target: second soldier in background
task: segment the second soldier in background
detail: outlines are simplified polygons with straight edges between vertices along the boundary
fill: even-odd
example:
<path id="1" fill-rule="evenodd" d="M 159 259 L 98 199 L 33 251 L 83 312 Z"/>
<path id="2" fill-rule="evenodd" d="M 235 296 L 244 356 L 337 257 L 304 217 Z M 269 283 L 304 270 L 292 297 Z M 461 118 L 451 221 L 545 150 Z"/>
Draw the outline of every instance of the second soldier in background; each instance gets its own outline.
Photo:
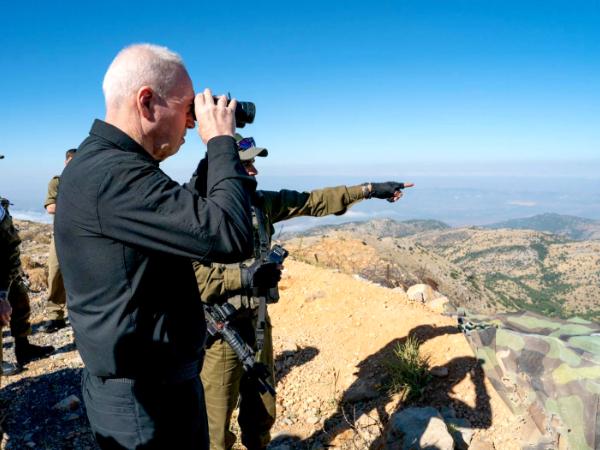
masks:
<path id="1" fill-rule="evenodd" d="M 392 202 L 401 198 L 403 188 L 413 186 L 412 183 L 387 182 L 348 186 L 341 186 L 304 192 L 290 190 L 272 191 L 257 191 L 253 203 L 253 223 L 255 230 L 255 245 L 254 258 L 237 264 L 214 264 L 210 266 L 194 263 L 201 296 L 204 302 L 221 304 L 227 302 L 239 310 L 231 323 L 245 341 L 255 349 L 257 360 L 266 366 L 270 373 L 270 383 L 275 387 L 273 360 L 273 346 L 270 320 L 265 308 L 260 308 L 260 299 L 252 295 L 251 278 L 254 263 L 271 245 L 274 223 L 300 216 L 322 216 L 344 214 L 348 208 L 364 199 L 373 198 L 387 199 Z M 270 430 L 275 421 L 276 410 L 275 398 L 267 392 L 262 392 L 257 381 L 244 371 L 232 348 L 221 339 L 213 338 L 208 341 L 201 377 L 204 387 L 209 426 L 211 450 L 231 449 L 236 439 L 230 428 L 231 417 L 239 398 L 239 421 L 242 443 L 250 450 L 265 449 L 271 439 Z M 236 135 L 240 159 L 249 176 L 255 176 L 259 173 L 254 165 L 256 157 L 265 157 L 268 153 L 267 149 L 256 147 L 254 140 Z M 276 302 L 280 297 L 275 287 L 266 298 L 267 302 Z M 259 324 L 265 323 L 264 330 Z"/>
<path id="2" fill-rule="evenodd" d="M 48 333 L 52 333 L 66 326 L 65 318 L 66 302 L 66 294 L 61 271 L 56 253 L 54 238 L 52 238 L 49 248 L 48 265 L 48 293 L 46 309 L 47 309 L 48 321 L 40 327 L 40 330 Z M 55 175 L 49 182 L 47 195 L 44 203 L 44 207 L 48 213 L 54 216 L 56 212 L 56 204 L 58 193 L 60 177 Z M 65 154 L 65 167 L 72 159 L 76 153 L 76 149 L 68 149 Z"/>

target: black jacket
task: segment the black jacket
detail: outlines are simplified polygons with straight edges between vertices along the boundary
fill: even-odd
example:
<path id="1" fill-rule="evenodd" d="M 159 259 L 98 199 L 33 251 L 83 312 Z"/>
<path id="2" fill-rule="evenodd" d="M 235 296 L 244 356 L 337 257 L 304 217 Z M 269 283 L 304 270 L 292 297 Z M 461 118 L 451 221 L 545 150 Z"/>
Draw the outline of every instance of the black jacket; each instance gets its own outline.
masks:
<path id="1" fill-rule="evenodd" d="M 55 240 L 68 298 L 68 307 L 78 349 L 87 368 L 92 375 L 104 377 L 151 378 L 168 381 L 181 374 L 184 368 L 197 365 L 201 359 L 205 328 L 204 316 L 190 257 L 206 261 L 234 262 L 249 256 L 252 251 L 252 228 L 250 212 L 250 194 L 255 188 L 255 181 L 247 175 L 240 163 L 233 138 L 225 136 L 213 138 L 208 144 L 207 158 L 203 159 L 190 183 L 181 186 L 160 170 L 158 163 L 139 145 L 119 129 L 97 119 L 87 139 L 80 146 L 76 156 L 62 173 L 55 220 Z"/>

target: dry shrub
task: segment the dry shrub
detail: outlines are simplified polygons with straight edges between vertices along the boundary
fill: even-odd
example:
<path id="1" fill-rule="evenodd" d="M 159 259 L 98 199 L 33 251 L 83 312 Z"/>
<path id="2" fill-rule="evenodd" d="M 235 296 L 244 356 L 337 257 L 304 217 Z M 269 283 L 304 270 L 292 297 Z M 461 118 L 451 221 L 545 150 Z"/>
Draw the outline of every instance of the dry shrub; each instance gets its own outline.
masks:
<path id="1" fill-rule="evenodd" d="M 47 274 L 45 268 L 40 267 L 38 268 L 34 268 L 27 271 L 29 281 L 30 285 L 30 289 L 35 292 L 40 292 L 47 289 Z"/>
<path id="2" fill-rule="evenodd" d="M 38 260 L 33 258 L 29 255 L 24 255 L 22 254 L 20 260 L 21 258 L 21 264 L 24 270 L 28 271 L 32 269 L 43 268 L 44 266 L 45 265 Z"/>
<path id="3" fill-rule="evenodd" d="M 34 237 L 34 239 L 37 243 L 42 244 L 49 245 L 51 241 L 51 234 L 46 232 L 41 232 Z"/>
<path id="4" fill-rule="evenodd" d="M 30 241 L 39 244 L 50 244 L 51 238 L 51 233 L 45 230 L 38 227 L 33 227 L 25 229 L 24 230 L 22 226 L 19 231 L 19 235 L 20 239 L 24 242 Z"/>
<path id="5" fill-rule="evenodd" d="M 394 357 L 389 361 L 387 361 L 390 378 L 388 388 L 391 394 L 402 393 L 406 399 L 419 398 L 431 377 L 429 370 L 429 356 L 423 356 L 420 352 L 420 341 L 413 336 L 408 336 L 404 343 L 398 344 L 394 349 Z"/>
<path id="6" fill-rule="evenodd" d="M 19 236 L 22 241 L 33 241 L 36 235 L 37 237 L 38 231 L 34 229 L 29 229 L 25 230 L 21 229 L 19 231 Z"/>

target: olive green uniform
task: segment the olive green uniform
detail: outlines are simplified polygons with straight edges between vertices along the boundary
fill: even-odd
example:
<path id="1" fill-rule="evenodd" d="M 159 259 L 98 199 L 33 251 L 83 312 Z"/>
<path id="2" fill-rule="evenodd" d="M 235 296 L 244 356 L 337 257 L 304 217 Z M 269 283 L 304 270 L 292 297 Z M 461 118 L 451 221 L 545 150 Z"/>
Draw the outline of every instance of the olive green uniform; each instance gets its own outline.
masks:
<path id="1" fill-rule="evenodd" d="M 239 397 L 239 423 L 242 435 L 242 443 L 250 450 L 265 448 L 270 440 L 270 430 L 275 420 L 275 399 L 268 393 L 261 394 L 255 380 L 245 375 L 241 364 L 231 347 L 220 338 L 208 342 L 201 378 L 204 386 L 209 425 L 210 445 L 211 450 L 231 449 L 236 437 L 230 430 L 230 419 Z M 259 191 L 259 199 L 254 209 L 255 227 L 262 223 L 269 240 L 274 231 L 273 223 L 301 216 L 325 216 L 333 214 L 340 215 L 345 213 L 348 207 L 364 199 L 363 186 L 346 187 L 340 186 L 307 192 L 285 190 L 277 191 Z M 194 263 L 202 300 L 211 303 L 229 302 L 240 311 L 232 323 L 245 341 L 256 349 L 255 331 L 258 313 L 258 299 L 249 296 L 242 290 L 241 267 L 252 265 L 253 259 L 237 265 L 213 264 L 209 266 Z M 269 369 L 271 385 L 275 386 L 271 324 L 267 313 L 263 347 L 257 354 L 257 359 Z M 260 256 L 259 232 L 255 230 L 255 259 Z M 275 300 L 279 297 L 275 291 L 270 297 Z"/>
<path id="2" fill-rule="evenodd" d="M 0 292 L 5 293 L 9 291 L 12 277 L 12 268 L 14 265 L 12 248 L 14 245 L 13 241 L 14 237 L 12 220 L 8 212 L 8 201 L 0 197 Z M 0 324 L 0 379 L 2 375 L 1 365 L 3 360 L 2 357 L 2 327 Z M 1 428 L 0 430 L 0 439 L 1 437 Z M 17 241 L 16 245 L 19 245 Z"/>
<path id="3" fill-rule="evenodd" d="M 8 269 L 4 275 L 5 279 L 2 283 L 9 285 L 9 293 L 8 297 L 12 310 L 10 325 L 11 334 L 14 338 L 25 337 L 31 334 L 30 316 L 31 312 L 27 288 L 23 281 L 23 272 L 20 260 L 20 245 L 21 241 L 17 231 L 13 224 L 12 219 L 6 207 L 7 214 L 2 224 L 3 245 L 7 253 L 2 253 L 8 255 Z"/>
<path id="4" fill-rule="evenodd" d="M 61 271 L 59 265 L 54 242 L 54 238 L 52 238 L 49 248 L 48 265 L 48 295 L 46 308 L 49 320 L 64 320 L 66 300 L 66 294 Z M 44 208 L 52 204 L 56 204 L 59 184 L 59 176 L 55 176 L 49 181 L 47 195 L 44 204 Z"/>

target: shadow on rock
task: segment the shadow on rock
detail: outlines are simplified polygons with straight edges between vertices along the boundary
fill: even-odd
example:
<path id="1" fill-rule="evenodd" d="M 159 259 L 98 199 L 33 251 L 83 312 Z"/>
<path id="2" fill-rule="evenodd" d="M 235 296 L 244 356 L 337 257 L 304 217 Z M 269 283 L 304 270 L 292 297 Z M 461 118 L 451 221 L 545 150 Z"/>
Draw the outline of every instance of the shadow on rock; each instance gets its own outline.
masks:
<path id="1" fill-rule="evenodd" d="M 336 412 L 327 418 L 319 429 L 306 439 L 299 442 L 288 442 L 289 448 L 302 449 L 328 447 L 342 432 L 352 436 L 343 437 L 349 448 L 381 449 L 384 442 L 383 430 L 393 414 L 409 406 L 418 406 L 425 405 L 443 409 L 447 416 L 456 419 L 468 419 L 472 425 L 481 428 L 488 428 L 491 424 L 491 411 L 488 394 L 483 383 L 483 371 L 476 358 L 470 357 L 462 357 L 451 360 L 444 367 L 449 371 L 445 378 L 433 378 L 420 397 L 414 400 L 402 401 L 391 393 L 387 387 L 389 383 L 389 361 L 395 358 L 394 351 L 399 345 L 403 345 L 409 337 L 416 338 L 421 345 L 429 340 L 442 335 L 461 333 L 455 326 L 435 327 L 428 325 L 421 325 L 411 330 L 406 337 L 394 339 L 375 353 L 369 356 L 357 365 L 357 380 L 343 393 Z M 462 401 L 452 398 L 451 393 L 453 388 L 468 375 L 476 387 L 476 397 L 475 406 L 471 407 Z M 392 402 L 396 397 L 398 404 Z"/>
<path id="2" fill-rule="evenodd" d="M 4 384 L 0 394 L 0 399 L 5 417 L 3 427 L 8 439 L 5 446 L 7 450 L 33 447 L 53 450 L 66 449 L 92 449 L 96 448 L 89 426 L 81 396 L 81 369 L 64 369 L 32 378 L 24 378 L 12 383 Z"/>
<path id="3" fill-rule="evenodd" d="M 319 354 L 319 350 L 316 347 L 308 346 L 294 350 L 286 350 L 277 355 L 274 361 L 276 380 L 281 380 L 295 367 L 301 366 L 314 359 Z"/>
<path id="4" fill-rule="evenodd" d="M 70 343 L 64 345 L 56 349 L 53 353 L 53 354 L 57 354 L 66 353 L 76 350 L 76 346 L 74 342 L 70 342 Z"/>

